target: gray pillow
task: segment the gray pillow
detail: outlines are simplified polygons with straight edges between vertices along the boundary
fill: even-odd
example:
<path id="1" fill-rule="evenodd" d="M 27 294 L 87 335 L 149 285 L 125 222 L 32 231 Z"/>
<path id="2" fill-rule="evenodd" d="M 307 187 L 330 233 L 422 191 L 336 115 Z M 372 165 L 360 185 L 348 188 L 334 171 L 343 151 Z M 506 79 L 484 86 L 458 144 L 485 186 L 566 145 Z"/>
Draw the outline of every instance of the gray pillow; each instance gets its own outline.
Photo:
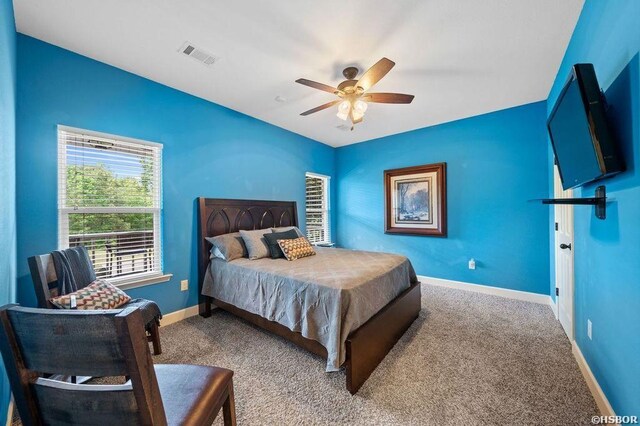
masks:
<path id="1" fill-rule="evenodd" d="M 240 234 L 244 242 L 248 252 L 248 258 L 254 260 L 267 257 L 270 255 L 268 245 L 264 237 L 265 232 L 269 230 L 261 229 L 259 230 L 248 231 L 244 230 L 240 230 Z"/>
<path id="2" fill-rule="evenodd" d="M 290 226 L 286 227 L 283 227 L 271 228 L 272 233 L 279 233 L 288 231 L 293 229 L 297 233 L 298 237 L 305 237 L 305 235 L 301 232 L 299 228 L 294 226 Z"/>
<path id="3" fill-rule="evenodd" d="M 212 244 L 218 251 L 213 250 L 212 254 L 215 257 L 219 257 L 227 261 L 231 261 L 243 257 L 247 257 L 247 249 L 239 232 L 234 232 L 236 233 L 225 234 L 214 237 L 207 237 L 206 240 Z"/>

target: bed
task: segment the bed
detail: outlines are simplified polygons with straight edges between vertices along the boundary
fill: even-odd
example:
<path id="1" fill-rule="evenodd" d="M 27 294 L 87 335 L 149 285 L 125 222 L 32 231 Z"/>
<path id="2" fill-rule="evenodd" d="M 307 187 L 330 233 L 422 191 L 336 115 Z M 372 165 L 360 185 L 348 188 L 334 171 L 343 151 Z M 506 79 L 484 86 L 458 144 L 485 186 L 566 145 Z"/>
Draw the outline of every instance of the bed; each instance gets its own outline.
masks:
<path id="1" fill-rule="evenodd" d="M 420 285 L 408 260 L 398 255 L 325 248 L 317 248 L 317 255 L 291 262 L 281 259 L 237 259 L 229 262 L 219 259 L 209 259 L 210 244 L 204 238 L 238 231 L 276 227 L 298 226 L 296 202 L 213 199 L 199 198 L 198 249 L 199 281 L 199 314 L 204 317 L 210 317 L 212 304 L 269 331 L 281 336 L 327 360 L 327 372 L 345 368 L 347 390 L 354 395 L 418 315 L 420 308 Z"/>

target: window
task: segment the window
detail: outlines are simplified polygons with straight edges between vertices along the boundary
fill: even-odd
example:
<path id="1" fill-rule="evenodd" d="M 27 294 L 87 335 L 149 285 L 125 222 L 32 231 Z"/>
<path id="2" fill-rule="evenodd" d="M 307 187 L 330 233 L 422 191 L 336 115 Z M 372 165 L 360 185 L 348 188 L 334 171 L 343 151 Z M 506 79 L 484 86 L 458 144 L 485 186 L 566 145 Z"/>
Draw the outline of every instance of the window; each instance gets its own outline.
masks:
<path id="1" fill-rule="evenodd" d="M 59 248 L 65 248 L 83 245 L 87 248 L 98 278 L 113 279 L 116 283 L 137 280 L 149 279 L 162 274 L 162 251 L 160 227 L 162 206 L 161 193 L 161 163 L 162 145 L 58 126 L 58 196 L 59 224 Z"/>
<path id="2" fill-rule="evenodd" d="M 330 211 L 329 204 L 329 177 L 310 173 L 306 173 L 306 227 L 307 237 L 312 244 L 323 243 L 331 243 L 330 228 L 330 220 L 329 215 Z"/>

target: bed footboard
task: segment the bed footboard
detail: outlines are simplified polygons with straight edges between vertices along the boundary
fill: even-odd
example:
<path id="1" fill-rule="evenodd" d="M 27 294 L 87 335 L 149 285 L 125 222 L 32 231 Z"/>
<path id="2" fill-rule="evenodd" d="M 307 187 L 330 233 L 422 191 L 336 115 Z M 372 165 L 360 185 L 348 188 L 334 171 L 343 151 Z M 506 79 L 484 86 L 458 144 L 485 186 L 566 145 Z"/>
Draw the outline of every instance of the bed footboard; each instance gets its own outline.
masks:
<path id="1" fill-rule="evenodd" d="M 420 283 L 415 283 L 401 294 L 365 323 L 350 334 L 346 341 L 346 387 L 351 394 L 355 394 L 375 369 L 418 316 L 421 308 L 421 292 Z"/>

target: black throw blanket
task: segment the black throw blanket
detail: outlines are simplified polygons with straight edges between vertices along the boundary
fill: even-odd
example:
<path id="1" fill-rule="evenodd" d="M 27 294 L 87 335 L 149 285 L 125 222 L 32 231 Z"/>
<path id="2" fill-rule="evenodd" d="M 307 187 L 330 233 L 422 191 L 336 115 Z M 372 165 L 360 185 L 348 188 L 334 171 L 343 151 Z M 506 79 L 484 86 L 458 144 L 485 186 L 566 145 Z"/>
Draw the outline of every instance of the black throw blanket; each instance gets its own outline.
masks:
<path id="1" fill-rule="evenodd" d="M 137 298 L 132 300 L 126 304 L 127 307 L 131 307 L 133 306 L 138 307 L 141 311 L 146 330 L 150 331 L 154 323 L 159 326 L 162 315 L 158 306 L 155 302 L 145 299 Z"/>
<path id="2" fill-rule="evenodd" d="M 58 294 L 63 295 L 68 294 L 83 288 L 90 284 L 96 280 L 96 275 L 87 250 L 82 246 L 70 248 L 51 252 L 58 283 Z"/>

